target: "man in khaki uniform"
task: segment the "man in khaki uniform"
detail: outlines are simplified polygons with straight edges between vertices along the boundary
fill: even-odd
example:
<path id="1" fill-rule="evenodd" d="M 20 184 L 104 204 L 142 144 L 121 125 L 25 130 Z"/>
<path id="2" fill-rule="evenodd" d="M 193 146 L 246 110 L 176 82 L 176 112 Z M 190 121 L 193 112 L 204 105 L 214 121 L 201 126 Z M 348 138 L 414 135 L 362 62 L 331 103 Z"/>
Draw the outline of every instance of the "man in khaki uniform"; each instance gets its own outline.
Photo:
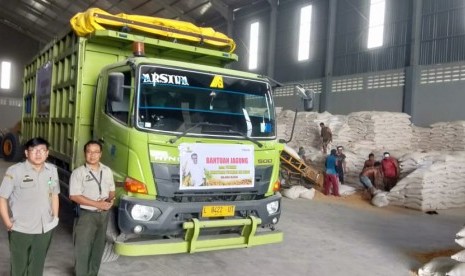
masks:
<path id="1" fill-rule="evenodd" d="M 86 163 L 73 171 L 70 180 L 70 199 L 80 205 L 80 214 L 75 223 L 73 234 L 75 261 L 75 275 L 80 276 L 87 276 L 98 275 L 101 261 L 105 246 L 106 238 L 106 232 L 108 220 L 108 210 L 112 207 L 115 194 L 115 187 L 113 175 L 111 169 L 101 163 L 100 160 L 102 153 L 102 145 L 98 142 L 93 140 L 86 143 L 84 150 Z"/>
<path id="2" fill-rule="evenodd" d="M 10 259 L 11 275 L 43 275 L 45 259 L 51 241 L 53 229 L 58 225 L 59 200 L 58 195 L 60 191 L 57 170 L 55 166 L 45 162 L 48 156 L 49 143 L 44 138 L 33 138 L 24 144 L 26 161 L 16 164 L 8 168 L 0 187 L 0 214 L 3 222 L 9 232 Z"/>

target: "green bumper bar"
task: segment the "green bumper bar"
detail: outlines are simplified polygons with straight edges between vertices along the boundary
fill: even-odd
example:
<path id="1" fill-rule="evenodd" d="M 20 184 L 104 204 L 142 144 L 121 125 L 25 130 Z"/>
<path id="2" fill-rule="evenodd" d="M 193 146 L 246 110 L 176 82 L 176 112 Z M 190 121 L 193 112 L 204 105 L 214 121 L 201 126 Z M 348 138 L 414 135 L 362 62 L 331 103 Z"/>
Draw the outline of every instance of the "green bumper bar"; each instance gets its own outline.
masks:
<path id="1" fill-rule="evenodd" d="M 115 242 L 115 249 L 116 253 L 126 256 L 133 256 L 156 255 L 182 253 L 190 253 L 217 250 L 249 247 L 266 244 L 282 242 L 284 234 L 280 231 L 273 231 L 257 233 L 257 228 L 262 221 L 254 216 L 244 219 L 202 221 L 193 218 L 192 221 L 183 223 L 183 227 L 186 231 L 184 239 L 164 239 L 137 241 Z M 228 234 L 218 235 L 208 235 L 200 236 L 201 229 L 216 228 L 228 228 L 242 226 L 242 231 L 241 235 L 232 235 Z"/>

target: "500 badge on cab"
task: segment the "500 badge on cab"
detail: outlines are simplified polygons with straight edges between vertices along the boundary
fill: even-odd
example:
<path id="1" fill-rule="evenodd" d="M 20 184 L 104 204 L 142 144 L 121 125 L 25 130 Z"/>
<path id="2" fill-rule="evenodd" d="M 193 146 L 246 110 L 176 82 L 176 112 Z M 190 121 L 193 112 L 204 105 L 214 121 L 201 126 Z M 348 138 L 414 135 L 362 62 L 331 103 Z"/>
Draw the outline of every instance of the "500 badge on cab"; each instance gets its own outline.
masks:
<path id="1" fill-rule="evenodd" d="M 271 159 L 258 159 L 258 163 L 261 164 L 269 164 L 273 162 L 273 160 Z"/>

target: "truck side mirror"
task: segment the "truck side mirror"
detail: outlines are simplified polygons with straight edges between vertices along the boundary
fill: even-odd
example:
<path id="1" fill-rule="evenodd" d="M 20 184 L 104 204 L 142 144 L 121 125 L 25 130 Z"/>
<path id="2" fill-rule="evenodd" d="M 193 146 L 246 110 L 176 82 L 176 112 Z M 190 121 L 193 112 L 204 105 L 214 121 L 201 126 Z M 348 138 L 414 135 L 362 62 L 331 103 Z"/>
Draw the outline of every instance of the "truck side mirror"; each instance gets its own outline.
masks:
<path id="1" fill-rule="evenodd" d="M 306 90 L 307 94 L 307 99 L 305 99 L 303 100 L 304 108 L 305 111 L 309 111 L 313 110 L 314 106 L 314 91 L 312 90 Z"/>
<path id="2" fill-rule="evenodd" d="M 123 73 L 117 72 L 113 72 L 109 74 L 108 79 L 107 92 L 107 96 L 110 101 L 121 102 L 123 101 L 124 87 L 124 77 Z"/>
<path id="3" fill-rule="evenodd" d="M 311 89 L 306 89 L 301 85 L 300 84 L 295 86 L 295 90 L 296 92 L 303 101 L 305 111 L 309 111 L 313 110 L 314 91 Z"/>

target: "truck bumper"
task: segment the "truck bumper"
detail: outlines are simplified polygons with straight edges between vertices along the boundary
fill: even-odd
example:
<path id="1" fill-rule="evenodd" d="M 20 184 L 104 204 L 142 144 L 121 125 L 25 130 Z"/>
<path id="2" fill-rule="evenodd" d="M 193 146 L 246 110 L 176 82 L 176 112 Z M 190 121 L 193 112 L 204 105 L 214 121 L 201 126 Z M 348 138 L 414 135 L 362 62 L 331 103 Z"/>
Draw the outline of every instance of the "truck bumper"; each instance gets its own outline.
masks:
<path id="1" fill-rule="evenodd" d="M 165 254 L 206 251 L 219 249 L 249 247 L 256 245 L 280 242 L 283 238 L 282 232 L 262 228 L 276 224 L 281 212 L 280 196 L 275 195 L 264 199 L 258 200 L 227 202 L 194 202 L 178 203 L 138 199 L 126 196 L 121 199 L 119 206 L 118 224 L 122 234 L 134 234 L 136 226 L 141 231 L 137 233 L 144 238 L 139 238 L 135 241 L 128 240 L 123 242 L 117 241 L 115 245 L 115 250 L 118 254 L 131 256 Z M 227 218 L 204 218 L 200 216 L 205 205 L 214 206 L 235 205 L 235 217 Z M 154 211 L 153 217 L 147 221 L 134 220 L 131 215 L 131 210 L 135 205 L 140 205 L 152 207 Z M 279 207 L 276 212 L 270 215 L 267 210 L 267 205 L 273 202 L 279 202 Z M 174 234 L 185 237 L 164 239 L 160 237 Z M 223 230 L 236 229 L 236 234 Z M 225 231 L 229 234 L 217 234 Z"/>
<path id="2" fill-rule="evenodd" d="M 126 242 L 115 242 L 115 249 L 116 253 L 126 256 L 135 256 L 152 255 L 201 252 L 206 251 L 228 249 L 243 248 L 266 244 L 282 242 L 284 234 L 280 231 L 275 231 L 263 233 L 258 233 L 257 229 L 262 220 L 253 216 L 245 219 L 222 220 L 210 221 L 201 221 L 194 219 L 190 222 L 183 223 L 183 228 L 186 230 L 184 239 L 150 240 Z M 242 231 L 240 235 L 233 236 L 223 235 L 210 235 L 206 238 L 199 237 L 202 229 L 225 227 L 236 227 L 242 225 Z"/>

